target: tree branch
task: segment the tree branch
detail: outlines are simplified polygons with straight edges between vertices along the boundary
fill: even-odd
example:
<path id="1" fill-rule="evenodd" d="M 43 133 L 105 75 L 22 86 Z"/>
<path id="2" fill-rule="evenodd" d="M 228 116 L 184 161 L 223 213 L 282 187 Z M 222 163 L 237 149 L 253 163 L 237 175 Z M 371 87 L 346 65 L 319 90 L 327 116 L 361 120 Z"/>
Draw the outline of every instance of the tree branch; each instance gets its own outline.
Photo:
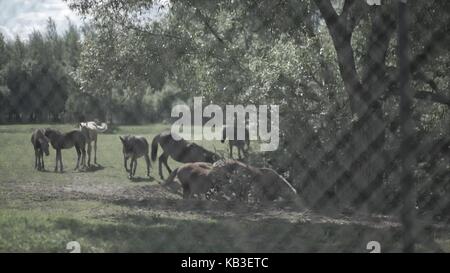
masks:
<path id="1" fill-rule="evenodd" d="M 340 16 L 339 16 L 343 22 L 345 22 L 346 31 L 351 34 L 359 21 L 362 17 L 367 6 L 366 2 L 365 1 L 357 0 L 345 0 L 343 8 L 343 10 Z"/>
<path id="2" fill-rule="evenodd" d="M 202 14 L 199 8 L 195 8 L 196 12 L 196 13 L 199 17 L 205 26 L 213 35 L 217 40 L 223 44 L 224 42 L 223 38 L 221 37 L 220 36 L 216 30 L 211 26 L 207 17 Z"/>
<path id="3" fill-rule="evenodd" d="M 447 105 L 447 107 L 450 107 L 450 97 L 440 94 L 428 91 L 416 91 L 414 97 L 414 98 L 442 104 Z"/>
<path id="4" fill-rule="evenodd" d="M 411 68 L 410 66 L 411 73 L 414 73 L 421 67 L 430 59 L 430 55 L 434 55 L 438 53 L 442 48 L 447 48 L 450 41 L 448 33 L 450 32 L 450 17 L 449 17 L 445 26 L 433 31 L 432 35 L 423 48 L 422 52 L 418 54 L 412 59 L 411 64 Z"/>
<path id="5" fill-rule="evenodd" d="M 438 86 L 436 82 L 425 74 L 423 71 L 418 70 L 415 74 L 414 72 L 414 79 L 420 81 L 421 81 L 427 84 L 431 87 L 433 91 L 438 92 Z"/>

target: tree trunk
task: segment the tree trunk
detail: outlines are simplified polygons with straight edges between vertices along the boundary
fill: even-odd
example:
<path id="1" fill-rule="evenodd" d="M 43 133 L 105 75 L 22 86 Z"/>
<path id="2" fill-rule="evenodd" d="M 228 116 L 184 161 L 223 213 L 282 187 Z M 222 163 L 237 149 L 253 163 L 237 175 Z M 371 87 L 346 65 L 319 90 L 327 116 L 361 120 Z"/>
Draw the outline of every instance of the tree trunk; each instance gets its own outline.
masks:
<path id="1" fill-rule="evenodd" d="M 385 58 L 390 39 L 395 27 L 391 9 L 391 5 L 382 5 L 371 10 L 372 27 L 368 37 L 367 52 L 363 60 L 362 79 L 358 76 L 351 40 L 353 30 L 357 23 L 358 1 L 346 1 L 341 16 L 336 13 L 329 0 L 317 0 L 315 1 L 325 20 L 335 47 L 340 73 L 345 89 L 349 96 L 350 105 L 355 121 L 344 145 L 344 155 L 342 164 L 346 169 L 347 174 L 342 176 L 348 181 L 339 178 L 338 183 L 339 200 L 344 200 L 349 205 L 355 206 L 360 209 L 367 206 L 370 198 L 377 199 L 374 193 L 382 184 L 386 162 L 383 149 L 385 142 L 385 131 L 386 123 L 383 116 L 381 95 L 385 93 L 387 88 Z"/>

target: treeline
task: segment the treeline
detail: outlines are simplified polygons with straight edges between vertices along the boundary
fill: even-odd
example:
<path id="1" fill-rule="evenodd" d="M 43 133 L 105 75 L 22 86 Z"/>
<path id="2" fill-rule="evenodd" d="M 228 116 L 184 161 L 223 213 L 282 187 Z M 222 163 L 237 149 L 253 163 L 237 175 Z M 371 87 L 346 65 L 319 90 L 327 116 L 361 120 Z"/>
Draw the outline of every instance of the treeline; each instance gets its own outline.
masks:
<path id="1" fill-rule="evenodd" d="M 82 79 L 77 75 L 83 50 L 90 50 L 83 47 L 83 37 L 93 37 L 93 30 L 86 26 L 79 28 L 70 22 L 67 30 L 62 34 L 58 34 L 55 22 L 49 17 L 45 32 L 35 31 L 30 34 L 27 39 L 22 39 L 18 36 L 13 40 L 7 40 L 0 32 L 0 123 L 31 123 L 54 122 L 77 122 L 97 118 L 105 121 L 108 110 L 110 113 L 109 122 L 126 123 L 155 122 L 169 118 L 171 106 L 176 94 L 179 90 L 171 84 L 167 84 L 160 90 L 156 92 L 149 87 L 144 87 L 144 92 L 137 96 L 125 95 L 126 91 L 115 88 L 109 91 L 115 95 L 107 98 L 89 90 L 81 90 Z"/>
<path id="2" fill-rule="evenodd" d="M 6 41 L 0 33 L 0 115 L 0 122 L 57 122 L 62 120 L 65 112 L 65 103 L 71 93 L 76 92 L 77 88 L 73 75 L 78 66 L 81 49 L 80 32 L 71 22 L 68 29 L 64 35 L 58 35 L 54 21 L 49 19 L 45 33 L 35 31 L 30 34 L 27 40 L 23 40 L 18 37 L 13 41 Z"/>

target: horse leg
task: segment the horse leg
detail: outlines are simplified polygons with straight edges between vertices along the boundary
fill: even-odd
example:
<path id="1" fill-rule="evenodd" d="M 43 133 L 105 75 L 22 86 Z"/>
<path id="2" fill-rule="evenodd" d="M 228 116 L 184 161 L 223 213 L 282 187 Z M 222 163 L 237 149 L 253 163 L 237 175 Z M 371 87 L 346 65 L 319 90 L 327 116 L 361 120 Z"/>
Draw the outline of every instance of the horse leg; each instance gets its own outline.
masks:
<path id="1" fill-rule="evenodd" d="M 42 151 L 41 154 L 42 166 L 42 170 L 45 170 L 44 160 L 44 156 Z"/>
<path id="2" fill-rule="evenodd" d="M 62 153 L 61 149 L 58 149 L 57 152 L 57 164 L 55 168 L 55 172 L 57 172 L 57 167 L 59 162 L 59 166 L 60 172 L 63 172 L 62 154 Z"/>
<path id="3" fill-rule="evenodd" d="M 191 197 L 191 195 L 190 188 L 188 184 L 182 184 L 183 192 L 183 199 L 187 199 Z"/>
<path id="4" fill-rule="evenodd" d="M 169 156 L 165 155 L 163 162 L 165 166 L 169 173 L 172 173 L 172 171 L 167 162 L 168 161 L 168 157 Z"/>
<path id="5" fill-rule="evenodd" d="M 98 165 L 97 164 L 97 159 L 96 155 L 97 151 L 97 136 L 95 136 L 94 139 L 94 164 Z"/>
<path id="6" fill-rule="evenodd" d="M 150 177 L 150 169 L 151 165 L 149 156 L 148 155 L 147 153 L 145 156 L 144 154 L 145 162 L 146 160 L 147 172 L 147 176 Z"/>
<path id="7" fill-rule="evenodd" d="M 43 153 L 42 150 L 39 149 L 38 151 L 37 158 L 38 170 L 42 170 L 42 165 L 41 161 L 42 163 L 41 158 Z"/>
<path id="8" fill-rule="evenodd" d="M 135 176 L 137 165 L 137 159 L 136 158 L 132 159 L 134 160 L 134 165 L 133 174 L 133 178 Z"/>
<path id="9" fill-rule="evenodd" d="M 127 164 L 128 158 L 124 156 L 124 167 L 127 173 L 129 172 L 129 170 Z"/>
<path id="10" fill-rule="evenodd" d="M 159 176 L 162 177 L 160 178 L 164 180 L 164 177 L 162 173 L 162 166 L 164 159 L 164 153 L 159 157 L 158 164 L 159 162 L 158 166 Z"/>
<path id="11" fill-rule="evenodd" d="M 61 151 L 57 149 L 56 152 L 55 167 L 54 171 L 57 172 L 58 170 L 59 155 L 59 151 Z"/>
<path id="12" fill-rule="evenodd" d="M 41 149 L 39 152 L 39 160 L 40 170 L 44 170 L 45 169 L 44 164 L 44 159 L 43 152 Z"/>
<path id="13" fill-rule="evenodd" d="M 242 159 L 241 148 L 242 150 L 241 146 L 237 146 L 238 154 L 238 159 L 241 160 Z"/>
<path id="14" fill-rule="evenodd" d="M 77 163 L 74 169 L 74 170 L 78 170 L 79 168 L 79 166 L 81 154 L 80 148 L 78 146 L 74 147 L 76 148 L 77 156 Z"/>
<path id="15" fill-rule="evenodd" d="M 89 168 L 90 167 L 91 157 L 91 149 L 92 151 L 91 143 L 92 142 L 88 141 L 88 147 L 87 152 L 88 156 L 88 160 L 87 164 Z"/>
<path id="16" fill-rule="evenodd" d="M 130 163 L 129 176 L 128 174 L 129 179 L 132 179 L 133 175 L 132 176 L 133 170 L 134 161 L 132 157 Z"/>
<path id="17" fill-rule="evenodd" d="M 64 168 L 63 167 L 62 152 L 62 150 L 59 150 L 59 154 L 60 166 L 60 172 L 62 173 Z"/>
<path id="18" fill-rule="evenodd" d="M 244 157 L 246 157 L 247 158 L 249 154 L 249 146 L 248 145 L 244 145 L 243 149 Z M 246 150 L 245 147 L 245 146 L 247 146 Z"/>
<path id="19" fill-rule="evenodd" d="M 86 153 L 85 146 L 84 144 L 81 148 L 82 156 L 82 165 L 83 169 L 86 169 Z"/>
<path id="20" fill-rule="evenodd" d="M 35 149 L 35 169 L 38 169 L 39 171 L 38 162 L 38 151 L 39 150 Z"/>
<path id="21" fill-rule="evenodd" d="M 233 158 L 232 154 L 233 146 L 230 140 L 229 143 L 229 148 L 230 154 L 230 158 Z"/>

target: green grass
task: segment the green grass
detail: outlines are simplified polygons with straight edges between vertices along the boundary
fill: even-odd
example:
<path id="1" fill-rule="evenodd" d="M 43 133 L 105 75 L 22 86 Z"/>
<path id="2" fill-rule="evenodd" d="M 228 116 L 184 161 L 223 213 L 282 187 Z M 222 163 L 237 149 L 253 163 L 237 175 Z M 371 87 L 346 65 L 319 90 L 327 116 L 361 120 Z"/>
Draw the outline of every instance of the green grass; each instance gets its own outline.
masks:
<path id="1" fill-rule="evenodd" d="M 242 204 L 184 200 L 160 187 L 158 179 L 130 181 L 123 168 L 121 143 L 118 136 L 128 134 L 144 135 L 149 141 L 157 134 L 170 126 L 161 124 L 144 126 L 125 126 L 115 127 L 112 132 L 99 135 L 98 150 L 98 161 L 104 168 L 95 171 L 85 172 L 72 171 L 77 159 L 73 149 L 63 151 L 65 173 L 41 172 L 34 170 L 34 154 L 30 139 L 33 129 L 39 127 L 55 127 L 64 131 L 74 128 L 70 125 L 11 125 L 0 126 L 0 252 L 68 252 L 65 245 L 70 241 L 79 241 L 82 252 L 300 252 L 308 251 L 323 252 L 367 252 L 365 245 L 370 240 L 381 241 L 383 251 L 399 251 L 400 234 L 398 228 L 376 228 L 361 222 L 327 218 L 300 211 L 253 207 Z M 218 141 L 197 143 L 226 155 L 227 146 Z M 438 242 L 449 251 L 450 240 L 447 232 L 439 235 Z M 53 170 L 55 153 L 52 148 L 50 156 L 45 158 L 46 170 Z M 137 176 L 145 177 L 145 162 L 142 158 L 138 162 Z M 153 163 L 151 175 L 158 178 L 157 164 Z M 174 168 L 180 164 L 170 160 L 169 165 Z"/>

